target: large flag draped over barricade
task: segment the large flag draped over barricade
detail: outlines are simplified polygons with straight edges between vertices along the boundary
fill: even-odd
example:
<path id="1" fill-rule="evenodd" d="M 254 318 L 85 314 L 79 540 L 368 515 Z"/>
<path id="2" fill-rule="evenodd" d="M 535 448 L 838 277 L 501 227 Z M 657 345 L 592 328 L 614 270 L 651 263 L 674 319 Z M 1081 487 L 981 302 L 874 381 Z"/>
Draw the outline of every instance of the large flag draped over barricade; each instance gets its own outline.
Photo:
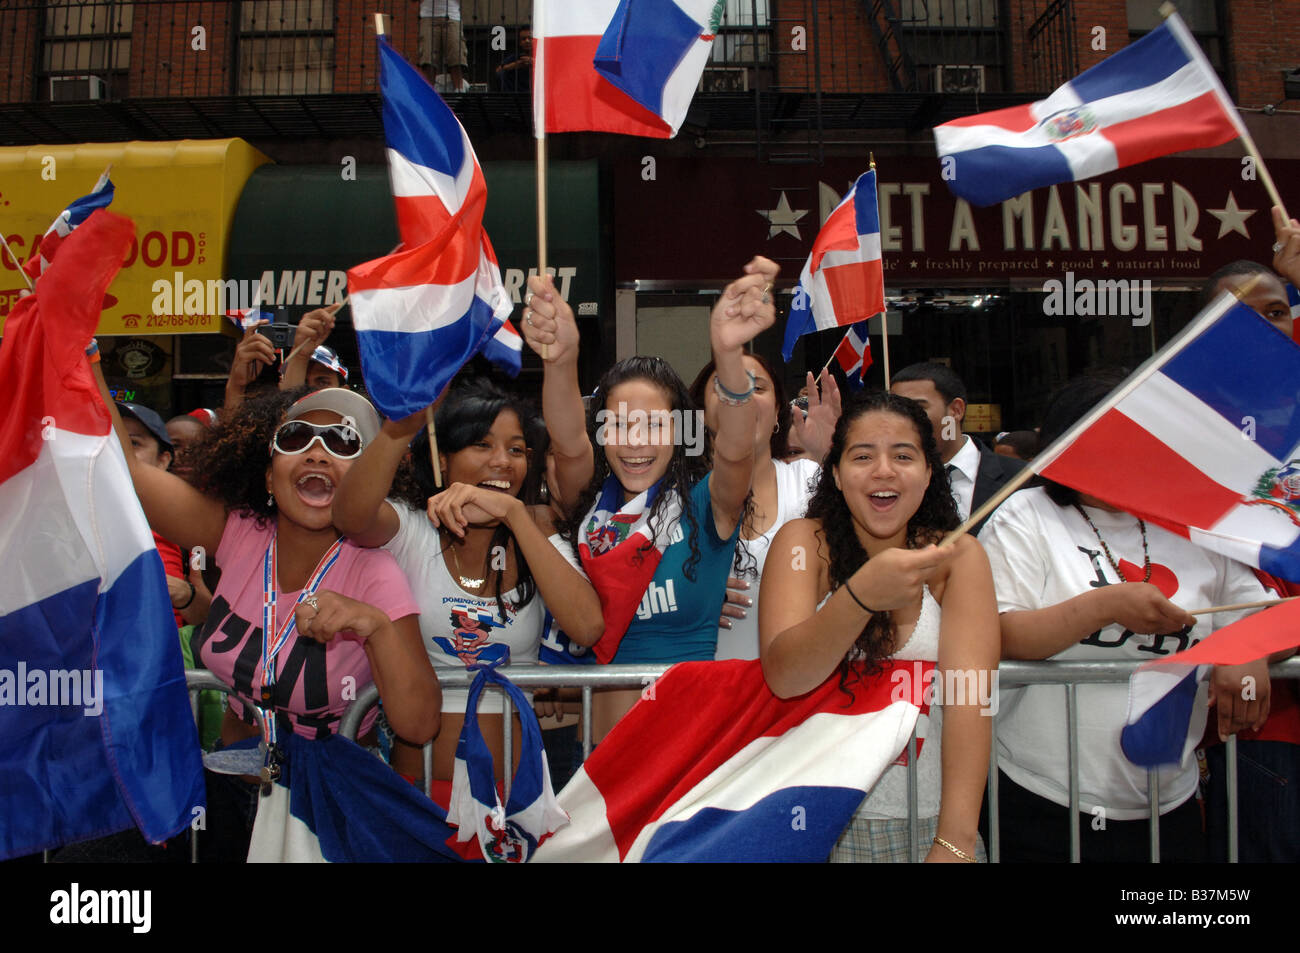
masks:
<path id="1" fill-rule="evenodd" d="M 841 202 L 827 218 L 816 238 L 811 254 L 802 271 L 788 317 L 782 351 L 785 360 L 790 361 L 798 336 L 815 331 L 849 325 L 868 319 L 885 311 L 885 299 L 875 172 L 873 168 L 860 176 Z"/>
<path id="2" fill-rule="evenodd" d="M 596 131 L 664 138 L 674 137 L 684 120 L 712 47 L 723 5 L 719 0 L 545 0 L 534 5 L 534 118 L 536 136 L 559 132 Z"/>
<path id="3" fill-rule="evenodd" d="M 50 264 L 63 241 L 97 209 L 107 208 L 112 201 L 115 193 L 115 188 L 109 177 L 109 170 L 105 170 L 88 194 L 77 199 L 59 214 L 41 238 L 39 244 L 23 266 L 23 270 L 33 279 L 39 278 Z"/>
<path id="4" fill-rule="evenodd" d="M 350 298 L 367 386 L 379 409 L 390 418 L 402 418 L 432 404 L 452 376 L 499 331 L 513 306 L 501 281 L 498 263 L 481 225 L 487 196 L 484 177 L 463 127 L 419 71 L 406 62 L 381 35 L 379 43 L 384 123 L 391 180 L 403 248 L 396 253 L 356 266 L 348 271 Z"/>
<path id="5" fill-rule="evenodd" d="M 1244 127 L 1215 72 L 1181 19 L 1175 13 L 1156 29 L 1060 87 L 1045 100 L 954 120 L 934 128 L 944 178 L 956 195 L 978 206 L 990 205 L 1042 186 L 1085 179 L 1178 151 L 1212 147 L 1246 135 Z"/>
<path id="6" fill-rule="evenodd" d="M 636 706 L 611 732 L 558 797 L 572 821 L 537 849 L 536 861 L 825 861 L 865 794 L 904 749 L 920 715 L 927 710 L 923 689 L 931 679 L 932 663 L 898 663 L 851 683 L 852 699 L 840 688 L 838 672 L 811 693 L 781 701 L 766 687 L 759 661 L 681 662 L 647 688 Z"/>
<path id="7" fill-rule="evenodd" d="M 1105 403 L 1086 418 L 1090 423 L 1066 446 L 1050 448 L 1034 462 L 1041 474 L 1179 534 L 1197 544 L 1285 579 L 1300 579 L 1300 349 L 1249 307 L 1225 293 L 1128 379 Z M 1125 461 L 1142 461 L 1138 467 L 1120 465 Z"/>
<path id="8" fill-rule="evenodd" d="M 0 365 L 9 396 L 0 435 L 0 671 L 0 860 L 137 827 L 149 841 L 160 842 L 188 826 L 204 799 L 200 751 L 185 684 L 182 659 L 162 564 L 133 488 L 123 453 L 83 352 L 96 327 L 105 290 L 121 267 L 135 230 L 130 221 L 103 211 L 93 214 L 63 242 L 56 260 L 43 272 L 35 294 L 18 301 L 5 326 Z"/>

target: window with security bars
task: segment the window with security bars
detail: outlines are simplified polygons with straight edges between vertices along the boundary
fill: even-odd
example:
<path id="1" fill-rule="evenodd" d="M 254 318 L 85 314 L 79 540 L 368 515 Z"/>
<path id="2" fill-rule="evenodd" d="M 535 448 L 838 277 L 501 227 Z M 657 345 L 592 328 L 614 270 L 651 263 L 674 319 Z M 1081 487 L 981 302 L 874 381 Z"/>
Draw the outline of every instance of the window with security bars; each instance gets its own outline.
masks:
<path id="1" fill-rule="evenodd" d="M 335 3 L 331 0 L 240 0 L 238 90 L 242 95 L 288 95 L 329 93 L 333 91 L 335 59 Z"/>
<path id="2" fill-rule="evenodd" d="M 751 88 L 750 69 L 770 67 L 772 34 L 770 0 L 725 0 L 720 21 L 708 64 L 701 79 L 701 90 L 707 92 L 743 92 Z"/>
<path id="3" fill-rule="evenodd" d="M 1234 87 L 1227 52 L 1224 4 L 1219 0 L 1179 0 L 1177 10 L 1231 96 Z M 1157 6 L 1141 0 L 1127 0 L 1127 18 L 1130 42 L 1138 39 L 1160 26 L 1163 21 Z"/>
<path id="4" fill-rule="evenodd" d="M 130 61 L 133 3 L 108 0 L 47 0 L 42 24 L 38 98 L 58 102 L 79 102 L 121 98 L 126 94 Z"/>
<path id="5" fill-rule="evenodd" d="M 915 90 L 923 92 L 972 92 L 1001 91 L 1005 88 L 1004 79 L 1006 36 L 999 0 L 900 0 L 897 5 L 899 41 L 906 51 L 915 70 Z"/>

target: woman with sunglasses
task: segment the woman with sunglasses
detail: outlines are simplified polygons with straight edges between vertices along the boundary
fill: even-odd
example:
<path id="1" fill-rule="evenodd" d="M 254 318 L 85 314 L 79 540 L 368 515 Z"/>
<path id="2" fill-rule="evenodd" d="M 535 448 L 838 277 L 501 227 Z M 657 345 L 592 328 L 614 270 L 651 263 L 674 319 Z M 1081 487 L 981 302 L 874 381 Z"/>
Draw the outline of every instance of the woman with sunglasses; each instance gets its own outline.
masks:
<path id="1" fill-rule="evenodd" d="M 428 656 L 436 669 L 463 669 L 477 664 L 536 663 L 547 606 L 570 639 L 588 646 L 603 632 L 599 602 L 589 582 L 556 547 L 551 509 L 538 503 L 546 452 L 546 431 L 529 404 L 482 379 L 457 386 L 437 405 L 435 424 L 444 490 L 435 487 L 423 411 L 400 421 L 386 421 L 340 487 L 334 502 L 335 523 L 358 545 L 386 548 L 410 578 L 420 605 L 420 627 Z M 434 742 L 432 788 L 434 799 L 446 805 L 468 696 L 466 689 L 448 689 L 443 692 L 442 727 Z M 479 709 L 479 725 L 502 778 L 504 721 L 500 695 L 486 692 Z M 394 726 L 393 768 L 414 783 L 424 778 L 420 745 Z"/>
<path id="2" fill-rule="evenodd" d="M 223 747 L 257 736 L 251 707 L 262 709 L 277 739 L 330 737 L 356 689 L 372 681 L 378 686 L 389 721 L 408 738 L 427 739 L 438 731 L 440 687 L 420 643 L 415 603 L 406 580 L 389 554 L 352 546 L 332 524 L 331 509 L 335 490 L 380 425 L 377 413 L 364 397 L 344 389 L 326 389 L 294 401 L 301 392 L 276 392 L 248 401 L 219 424 L 194 454 L 194 486 L 165 471 L 139 465 L 126 453 L 135 487 L 152 528 L 186 548 L 207 554 L 223 570 L 206 623 L 194 640 L 194 656 L 233 689 L 221 734 Z M 252 776 L 208 774 L 208 835 L 199 840 L 206 859 L 244 860 L 259 800 Z M 97 378 L 126 451 L 130 443 L 97 368 Z"/>

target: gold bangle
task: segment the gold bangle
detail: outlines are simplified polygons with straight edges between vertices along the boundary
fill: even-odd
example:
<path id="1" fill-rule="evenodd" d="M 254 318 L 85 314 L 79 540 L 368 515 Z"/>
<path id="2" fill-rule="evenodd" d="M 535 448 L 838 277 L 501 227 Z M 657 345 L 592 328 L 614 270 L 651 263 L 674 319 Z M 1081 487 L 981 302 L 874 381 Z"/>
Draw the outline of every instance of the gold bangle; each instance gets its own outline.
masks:
<path id="1" fill-rule="evenodd" d="M 963 861 L 969 863 L 977 863 L 977 859 L 949 842 L 941 837 L 935 836 L 932 842 L 946 849 L 957 856 Z"/>

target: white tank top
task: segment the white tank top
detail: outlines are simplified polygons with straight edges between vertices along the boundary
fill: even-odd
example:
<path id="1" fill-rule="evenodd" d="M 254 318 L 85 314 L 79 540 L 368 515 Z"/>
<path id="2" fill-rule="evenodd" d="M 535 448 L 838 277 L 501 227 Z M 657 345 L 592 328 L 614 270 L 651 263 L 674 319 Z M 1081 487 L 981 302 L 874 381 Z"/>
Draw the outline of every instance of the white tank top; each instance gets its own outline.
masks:
<path id="1" fill-rule="evenodd" d="M 771 543 L 777 532 L 785 523 L 804 516 L 813 491 L 810 486 L 820 473 L 822 468 L 812 460 L 802 459 L 790 462 L 774 461 L 777 479 L 777 519 L 760 537 L 742 542 L 757 565 L 757 578 L 748 578 L 750 588 L 744 592 L 752 599 L 752 605 L 746 608 L 746 617 L 742 619 L 731 619 L 731 629 L 719 627 L 715 660 L 759 658 L 758 620 L 760 583 L 763 569 Z"/>
<path id="2" fill-rule="evenodd" d="M 384 548 L 391 552 L 407 576 L 420 609 L 419 624 L 424 645 L 435 670 L 462 670 L 476 661 L 486 662 L 509 655 L 509 664 L 537 663 L 545 609 L 539 592 L 528 603 L 516 613 L 512 604 L 521 597 L 518 588 L 502 595 L 506 615 L 503 621 L 495 596 L 476 596 L 459 587 L 443 557 L 441 536 L 424 515 L 398 503 L 392 503 L 399 519 L 399 530 Z M 468 689 L 443 688 L 443 712 L 464 713 Z M 482 697 L 479 713 L 498 714 L 502 712 L 501 693 L 489 690 Z"/>

